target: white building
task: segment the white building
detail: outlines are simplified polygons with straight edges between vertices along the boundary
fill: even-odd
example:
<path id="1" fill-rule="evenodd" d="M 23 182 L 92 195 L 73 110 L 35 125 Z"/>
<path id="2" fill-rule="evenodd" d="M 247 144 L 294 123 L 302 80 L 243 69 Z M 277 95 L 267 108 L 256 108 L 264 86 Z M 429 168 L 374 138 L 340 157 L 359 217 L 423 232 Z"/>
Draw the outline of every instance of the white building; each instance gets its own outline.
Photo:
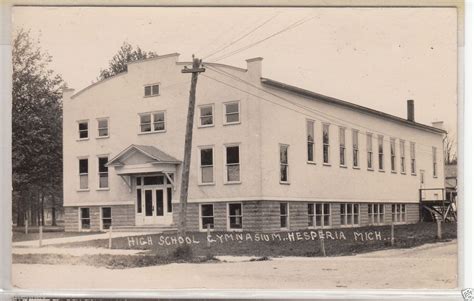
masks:
<path id="1" fill-rule="evenodd" d="M 419 187 L 442 188 L 444 184 L 442 149 L 445 132 L 441 129 L 413 122 L 413 102 L 409 120 L 401 118 L 261 77 L 262 58 L 248 59 L 247 70 L 226 65 L 205 63 L 206 71 L 199 77 L 191 165 L 187 222 L 189 230 L 202 230 L 209 224 L 217 230 L 271 231 L 303 229 L 310 227 L 360 226 L 374 224 L 416 222 L 419 218 Z M 66 231 L 105 229 L 109 226 L 176 225 L 178 216 L 181 168 L 190 81 L 190 75 L 180 72 L 188 63 L 178 62 L 178 53 L 128 64 L 128 71 L 92 85 L 76 93 L 70 89 L 64 91 L 64 199 Z"/>

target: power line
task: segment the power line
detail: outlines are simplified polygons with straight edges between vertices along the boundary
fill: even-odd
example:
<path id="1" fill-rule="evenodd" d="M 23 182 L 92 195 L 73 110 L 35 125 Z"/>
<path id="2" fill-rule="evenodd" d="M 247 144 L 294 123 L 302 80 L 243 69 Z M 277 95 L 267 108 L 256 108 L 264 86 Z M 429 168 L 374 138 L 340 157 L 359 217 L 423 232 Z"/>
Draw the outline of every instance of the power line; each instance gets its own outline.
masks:
<path id="1" fill-rule="evenodd" d="M 279 106 L 295 112 L 306 116 L 312 118 L 316 118 L 315 116 L 292 108 L 279 103 L 260 96 L 256 94 L 250 93 L 250 92 L 237 87 L 207 75 L 203 74 L 202 76 L 218 82 L 222 84 L 245 93 L 261 99 L 263 100 Z M 418 149 L 418 151 L 424 153 L 432 155 L 432 153 L 427 151 L 424 151 L 420 149 Z M 331 121 L 335 124 L 341 126 L 341 124 L 338 124 L 329 118 L 323 116 L 323 118 L 327 118 L 326 119 Z M 391 140 L 388 140 L 384 138 L 383 140 L 388 142 Z M 313 114 L 318 115 L 317 113 L 313 112 L 312 111 Z M 400 138 L 399 138 L 399 140 L 405 140 Z M 364 132 L 360 134 L 364 135 Z M 306 109 L 306 110 L 311 111 L 311 110 Z M 430 148 L 431 150 L 431 146 L 429 146 Z M 209 65 L 206 66 L 209 67 Z M 375 132 L 377 131 L 372 131 Z M 423 144 L 418 144 L 421 145 Z"/>
<path id="2" fill-rule="evenodd" d="M 299 104 L 285 98 L 279 95 L 263 89 L 234 75 L 216 67 L 209 65 L 207 65 L 208 68 L 216 72 L 228 77 L 235 79 L 253 87 L 258 90 L 266 93 L 276 97 L 292 104 L 296 106 L 312 112 L 325 118 L 332 121 L 337 120 L 354 125 L 358 127 L 364 128 L 372 132 L 378 133 L 388 137 L 397 138 L 400 140 L 405 140 L 394 136 L 390 134 L 375 130 L 356 123 L 351 122 L 330 114 Z M 428 147 L 430 149 L 433 147 L 431 146 L 419 143 L 419 145 Z M 336 124 L 342 126 L 347 126 L 344 124 Z M 388 142 L 391 140 L 383 139 Z"/>
<path id="3" fill-rule="evenodd" d="M 212 56 L 224 50 L 240 41 L 259 29 L 268 23 L 275 18 L 278 14 L 279 13 L 276 14 L 265 21 L 259 25 L 243 35 L 237 39 L 231 42 L 225 46 L 219 49 L 204 57 L 203 56 L 203 60 Z"/>
<path id="4" fill-rule="evenodd" d="M 263 39 L 259 40 L 248 45 L 235 50 L 227 54 L 225 54 L 212 61 L 212 62 L 216 62 L 236 54 L 252 47 L 262 43 L 265 41 L 283 33 L 287 31 L 297 27 L 317 17 L 315 16 L 314 16 L 310 18 L 303 18 L 293 23 L 279 31 L 268 36 Z"/>

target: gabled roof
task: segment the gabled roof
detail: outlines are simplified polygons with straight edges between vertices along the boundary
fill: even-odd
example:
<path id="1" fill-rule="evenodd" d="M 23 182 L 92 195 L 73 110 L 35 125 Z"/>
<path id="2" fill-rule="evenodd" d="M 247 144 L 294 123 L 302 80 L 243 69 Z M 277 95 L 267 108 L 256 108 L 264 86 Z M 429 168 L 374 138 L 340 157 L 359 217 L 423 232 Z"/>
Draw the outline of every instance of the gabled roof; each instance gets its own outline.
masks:
<path id="1" fill-rule="evenodd" d="M 130 152 L 137 151 L 154 160 L 158 163 L 164 163 L 179 164 L 182 162 L 177 159 L 153 146 L 145 145 L 138 145 L 132 144 L 121 152 L 107 163 L 108 166 L 117 165 L 124 165 L 120 160 L 127 156 Z"/>
<path id="2" fill-rule="evenodd" d="M 263 84 L 289 92 L 292 92 L 306 97 L 341 106 L 372 115 L 384 118 L 397 122 L 402 123 L 409 126 L 432 132 L 442 134 L 447 132 L 443 130 L 435 127 L 434 127 L 412 121 L 379 111 L 342 100 L 331 97 L 307 90 L 294 86 L 276 81 L 271 79 L 265 78 L 261 78 L 262 85 Z"/>

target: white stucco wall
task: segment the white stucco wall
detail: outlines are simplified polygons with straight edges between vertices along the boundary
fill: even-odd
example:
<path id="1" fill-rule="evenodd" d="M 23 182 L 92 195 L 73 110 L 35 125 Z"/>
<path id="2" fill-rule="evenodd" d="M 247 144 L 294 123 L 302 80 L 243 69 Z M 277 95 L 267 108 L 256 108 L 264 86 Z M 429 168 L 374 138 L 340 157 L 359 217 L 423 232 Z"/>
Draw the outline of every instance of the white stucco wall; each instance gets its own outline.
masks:
<path id="1" fill-rule="evenodd" d="M 370 115 L 308 99 L 261 85 L 261 60 L 249 62 L 248 71 L 228 66 L 214 66 L 246 81 L 289 99 L 364 127 L 359 129 L 360 170 L 352 170 L 351 151 L 351 129 L 357 126 L 347 124 L 346 140 L 348 168 L 340 168 L 338 158 L 338 126 L 331 122 L 330 138 L 331 166 L 322 166 L 322 121 L 328 121 L 321 117 L 300 109 L 237 80 L 231 79 L 209 68 L 199 77 L 196 105 L 214 104 L 214 127 L 198 128 L 199 108 L 196 109 L 189 191 L 189 202 L 267 199 L 297 200 L 394 201 L 414 202 L 418 200 L 419 170 L 425 169 L 426 187 L 443 187 L 442 136 Z M 71 99 L 72 91 L 64 92 L 64 204 L 68 206 L 79 205 L 134 204 L 134 195 L 120 177 L 116 175 L 113 167 L 109 168 L 109 190 L 104 191 L 98 190 L 98 155 L 108 155 L 111 159 L 131 144 L 152 145 L 180 160 L 183 156 L 185 126 L 191 75 L 180 73 L 185 64 L 177 62 L 178 55 L 171 55 L 129 64 L 128 72 L 98 83 L 78 92 Z M 385 134 L 385 173 L 377 171 L 377 135 L 380 131 L 406 139 L 406 175 L 390 173 L 390 159 L 389 136 Z M 240 144 L 241 184 L 224 184 L 224 144 Z M 198 185 L 198 152 L 199 146 L 214 146 L 214 185 Z M 139 113 L 166 110 L 166 133 L 139 134 Z M 279 181 L 279 143 L 289 144 L 290 185 L 282 185 Z M 315 119 L 315 166 L 306 162 L 306 118 Z M 241 123 L 236 125 L 223 125 L 224 113 L 224 102 L 240 100 Z M 89 191 L 79 192 L 78 157 L 89 157 Z M 368 130 L 373 133 L 374 171 L 367 171 L 365 134 Z M 409 169 L 409 141 L 417 142 L 417 176 L 411 176 Z M 110 138 L 97 139 L 97 118 L 109 117 Z M 78 141 L 78 120 L 89 120 L 89 140 Z M 154 83 L 160 83 L 160 96 L 143 98 L 143 86 Z M 431 145 L 438 148 L 438 178 L 432 178 Z M 289 110 L 280 105 L 292 107 L 301 113 Z M 174 201 L 178 199 L 179 186 L 174 195 Z M 258 95 L 275 103 L 268 102 L 253 95 Z M 205 76 L 213 77 L 224 83 L 219 83 Z M 180 168 L 175 180 L 179 184 Z"/>

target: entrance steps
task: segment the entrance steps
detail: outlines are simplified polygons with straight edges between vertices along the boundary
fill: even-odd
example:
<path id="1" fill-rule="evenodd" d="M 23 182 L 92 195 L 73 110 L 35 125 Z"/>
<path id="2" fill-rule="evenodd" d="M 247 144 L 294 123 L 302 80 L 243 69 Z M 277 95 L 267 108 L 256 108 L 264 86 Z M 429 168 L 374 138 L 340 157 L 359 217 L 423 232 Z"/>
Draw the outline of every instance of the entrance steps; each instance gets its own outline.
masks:
<path id="1" fill-rule="evenodd" d="M 140 233 L 169 233 L 176 232 L 178 228 L 174 225 L 143 225 L 141 226 L 114 226 L 112 230 L 114 232 L 126 232 L 135 233 L 133 232 Z"/>

